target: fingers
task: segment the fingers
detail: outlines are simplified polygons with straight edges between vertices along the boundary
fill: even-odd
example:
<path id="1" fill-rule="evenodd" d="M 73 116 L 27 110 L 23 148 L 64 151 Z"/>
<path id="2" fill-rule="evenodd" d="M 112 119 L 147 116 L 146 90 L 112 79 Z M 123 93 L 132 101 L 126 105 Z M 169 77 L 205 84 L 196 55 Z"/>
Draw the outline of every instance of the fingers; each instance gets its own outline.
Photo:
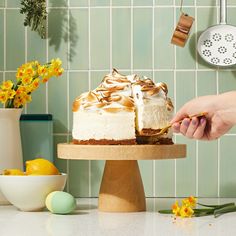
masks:
<path id="1" fill-rule="evenodd" d="M 193 138 L 198 139 L 202 139 L 204 135 L 207 122 L 206 123 L 206 118 L 204 117 L 203 116 L 200 120 L 199 125 L 195 131 L 194 136 L 193 134 Z"/>
<path id="2" fill-rule="evenodd" d="M 177 133 L 181 133 L 185 136 L 189 138 L 200 139 L 204 136 L 204 132 L 206 125 L 206 118 L 204 118 L 204 117 L 199 120 L 198 118 L 194 117 L 191 121 L 189 118 L 185 118 L 181 124 L 180 124 L 177 122 L 172 125 L 173 132 Z"/>

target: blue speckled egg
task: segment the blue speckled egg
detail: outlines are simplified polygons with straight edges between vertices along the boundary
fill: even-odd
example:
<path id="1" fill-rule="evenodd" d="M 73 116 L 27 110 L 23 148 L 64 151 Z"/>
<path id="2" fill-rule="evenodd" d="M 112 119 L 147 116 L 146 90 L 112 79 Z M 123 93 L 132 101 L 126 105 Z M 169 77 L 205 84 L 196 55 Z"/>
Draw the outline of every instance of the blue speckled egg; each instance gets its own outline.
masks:
<path id="1" fill-rule="evenodd" d="M 55 214 L 68 214 L 72 212 L 76 207 L 76 201 L 74 197 L 70 194 L 66 192 L 60 191 L 54 191 L 49 194 L 46 199 L 46 206 L 49 211 Z"/>

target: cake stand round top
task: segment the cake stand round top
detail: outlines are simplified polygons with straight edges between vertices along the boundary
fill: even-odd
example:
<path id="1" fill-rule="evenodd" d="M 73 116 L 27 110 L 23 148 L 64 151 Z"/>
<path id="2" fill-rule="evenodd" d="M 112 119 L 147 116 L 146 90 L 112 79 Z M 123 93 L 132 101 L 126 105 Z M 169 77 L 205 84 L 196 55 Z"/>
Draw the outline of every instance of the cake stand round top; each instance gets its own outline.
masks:
<path id="1" fill-rule="evenodd" d="M 182 158 L 186 157 L 186 144 L 158 145 L 81 145 L 65 143 L 59 143 L 57 149 L 58 157 L 62 159 L 87 160 L 148 160 L 171 159 Z"/>

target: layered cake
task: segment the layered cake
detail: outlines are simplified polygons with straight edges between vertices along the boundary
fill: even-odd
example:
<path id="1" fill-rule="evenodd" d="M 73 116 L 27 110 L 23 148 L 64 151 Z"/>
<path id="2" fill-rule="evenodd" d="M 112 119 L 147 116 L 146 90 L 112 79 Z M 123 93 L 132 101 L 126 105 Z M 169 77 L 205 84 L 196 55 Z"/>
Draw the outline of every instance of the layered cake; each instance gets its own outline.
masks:
<path id="1" fill-rule="evenodd" d="M 121 75 L 117 70 L 113 69 L 112 73 L 104 77 L 100 85 L 94 90 L 82 94 L 76 98 L 73 104 L 73 126 L 72 130 L 73 142 L 76 144 L 134 144 L 138 143 L 143 144 L 172 144 L 172 133 L 170 129 L 164 134 L 158 136 L 159 130 L 169 124 L 173 114 L 173 106 L 169 97 L 167 97 L 168 89 L 165 83 L 155 83 L 150 79 L 145 77 L 141 78 L 136 75 Z"/>

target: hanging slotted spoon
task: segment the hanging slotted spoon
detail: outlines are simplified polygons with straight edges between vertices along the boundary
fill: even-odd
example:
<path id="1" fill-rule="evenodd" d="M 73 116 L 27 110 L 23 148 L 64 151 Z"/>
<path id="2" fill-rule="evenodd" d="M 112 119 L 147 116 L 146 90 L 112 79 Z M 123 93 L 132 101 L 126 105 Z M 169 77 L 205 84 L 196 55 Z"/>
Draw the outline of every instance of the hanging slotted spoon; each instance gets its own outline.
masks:
<path id="1" fill-rule="evenodd" d="M 226 22 L 227 9 L 226 5 L 227 0 L 220 0 L 220 24 L 213 26 L 209 28 L 201 34 L 198 40 L 198 44 L 197 48 L 200 55 L 205 61 L 213 65 L 218 66 L 231 66 L 236 64 L 236 26 L 228 25 Z"/>

